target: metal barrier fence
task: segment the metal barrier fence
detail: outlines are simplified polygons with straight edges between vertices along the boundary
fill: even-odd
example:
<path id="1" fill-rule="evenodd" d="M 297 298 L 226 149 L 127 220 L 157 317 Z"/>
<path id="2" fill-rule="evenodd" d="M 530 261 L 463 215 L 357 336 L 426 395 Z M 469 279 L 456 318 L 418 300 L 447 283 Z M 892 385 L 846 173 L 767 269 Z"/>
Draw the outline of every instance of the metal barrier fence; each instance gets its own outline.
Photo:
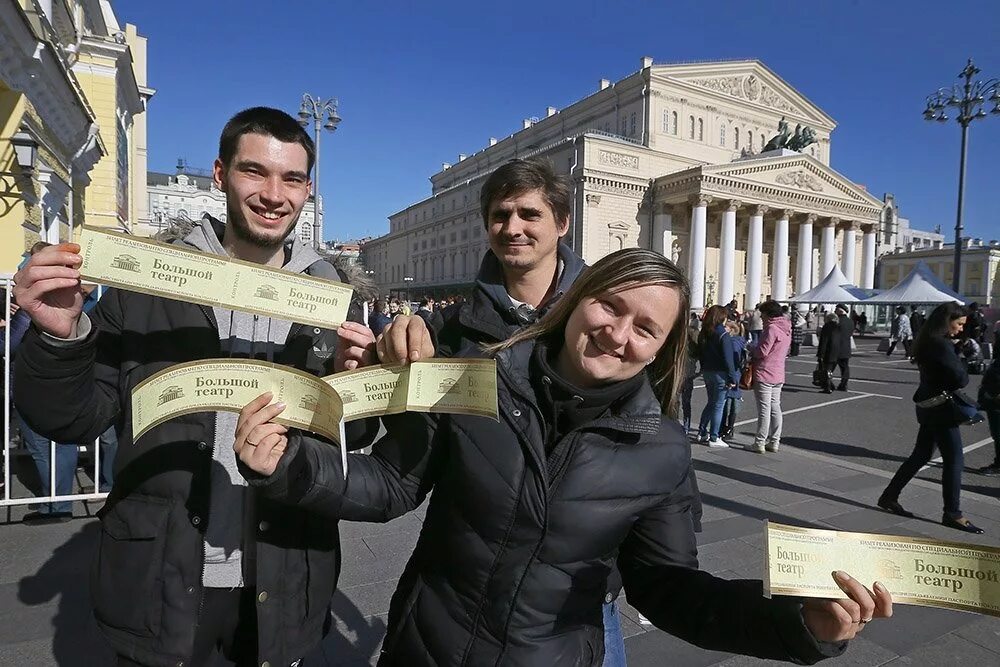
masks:
<path id="1" fill-rule="evenodd" d="M 4 487 L 0 507 L 7 507 L 71 501 L 101 500 L 107 497 L 107 492 L 101 492 L 102 447 L 100 437 L 88 446 L 77 444 L 60 444 L 49 441 L 49 464 L 48 477 L 50 494 L 46 496 L 36 496 L 12 497 L 11 477 L 13 466 L 14 456 L 23 457 L 30 456 L 25 444 L 26 439 L 23 433 L 20 442 L 20 446 L 15 449 L 12 445 L 13 427 L 15 423 L 11 392 L 12 376 L 9 328 L 3 332 L 3 383 L 3 477 Z M 57 494 L 57 447 L 77 447 L 79 451 L 89 450 L 93 452 L 93 466 L 87 468 L 93 481 L 93 492 L 88 492 Z M 0 274 L 0 289 L 4 291 L 2 319 L 10 323 L 11 293 L 14 277 L 10 274 Z M 78 467 L 73 472 L 73 486 L 76 487 Z M 98 299 L 103 290 L 98 284 Z"/>

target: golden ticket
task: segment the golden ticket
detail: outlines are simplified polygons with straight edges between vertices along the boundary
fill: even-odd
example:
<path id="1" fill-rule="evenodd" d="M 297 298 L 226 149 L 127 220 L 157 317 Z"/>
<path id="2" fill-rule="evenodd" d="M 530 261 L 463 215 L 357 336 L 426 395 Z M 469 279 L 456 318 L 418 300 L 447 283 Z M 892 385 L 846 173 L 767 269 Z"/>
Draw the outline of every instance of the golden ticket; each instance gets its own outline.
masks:
<path id="1" fill-rule="evenodd" d="M 134 441 L 150 429 L 174 417 L 197 412 L 214 411 L 240 412 L 244 406 L 265 392 L 273 393 L 273 402 L 284 402 L 287 407 L 275 421 L 288 426 L 317 433 L 337 442 L 342 443 L 342 407 L 340 398 L 333 389 L 314 376 L 291 368 L 261 361 L 247 360 L 216 359 L 191 362 L 172 366 L 148 378 L 136 386 L 131 396 Z"/>
<path id="2" fill-rule="evenodd" d="M 896 602 L 961 610 L 1000 616 L 1000 548 L 907 537 L 803 528 L 766 522 L 766 541 L 765 594 L 836 598 L 846 598 L 831 576 L 833 570 L 843 570 L 869 588 L 876 580 L 885 585 Z"/>
<path id="3" fill-rule="evenodd" d="M 496 368 L 495 361 L 488 359 L 440 359 L 415 362 L 407 366 L 375 366 L 328 376 L 322 379 L 337 391 L 343 402 L 345 421 L 378 415 L 396 414 L 406 411 L 470 414 L 498 419 Z"/>
<path id="4" fill-rule="evenodd" d="M 128 290 L 210 306 L 217 306 L 327 328 L 335 328 L 346 320 L 353 290 L 349 285 L 211 254 L 94 227 L 84 226 L 79 240 L 83 262 L 80 273 L 87 280 Z"/>

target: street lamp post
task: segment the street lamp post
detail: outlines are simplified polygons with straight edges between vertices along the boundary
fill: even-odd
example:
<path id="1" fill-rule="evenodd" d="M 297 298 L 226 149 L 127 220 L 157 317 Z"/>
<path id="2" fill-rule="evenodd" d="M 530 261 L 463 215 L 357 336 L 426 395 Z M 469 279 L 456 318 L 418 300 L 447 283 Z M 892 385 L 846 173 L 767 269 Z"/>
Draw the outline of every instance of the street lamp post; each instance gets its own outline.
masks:
<path id="1" fill-rule="evenodd" d="M 411 301 L 411 286 L 415 278 L 408 276 L 404 276 L 403 280 L 406 286 L 405 292 L 407 304 Z"/>
<path id="2" fill-rule="evenodd" d="M 313 185 L 314 212 L 313 235 L 313 245 L 317 249 L 322 241 L 322 222 L 320 212 L 320 140 L 321 128 L 334 132 L 342 119 L 338 113 L 338 101 L 335 97 L 324 100 L 305 93 L 298 113 L 300 125 L 305 129 L 312 120 L 314 130 L 315 162 Z M 324 124 L 324 115 L 326 119 Z"/>
<path id="3" fill-rule="evenodd" d="M 959 179 L 952 288 L 956 293 L 960 293 L 960 276 L 962 245 L 964 195 L 969 125 L 975 120 L 985 118 L 987 113 L 981 108 L 988 98 L 994 105 L 991 114 L 1000 114 L 1000 80 L 972 81 L 980 71 L 969 58 L 966 66 L 959 74 L 960 79 L 964 79 L 964 83 L 954 84 L 949 88 L 942 88 L 928 97 L 923 116 L 928 121 L 946 122 L 949 118 L 945 113 L 945 106 L 957 109 L 956 120 L 962 128 Z"/>

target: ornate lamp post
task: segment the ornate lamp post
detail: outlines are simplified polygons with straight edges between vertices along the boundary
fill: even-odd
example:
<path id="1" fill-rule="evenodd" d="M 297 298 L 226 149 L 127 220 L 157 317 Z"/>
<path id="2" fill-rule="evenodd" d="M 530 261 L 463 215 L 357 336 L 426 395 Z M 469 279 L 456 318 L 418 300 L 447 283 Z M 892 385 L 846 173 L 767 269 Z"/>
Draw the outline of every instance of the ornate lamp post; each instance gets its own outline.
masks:
<path id="1" fill-rule="evenodd" d="M 305 128 L 313 121 L 315 152 L 315 172 L 313 182 L 314 214 L 313 233 L 313 245 L 317 249 L 322 242 L 322 221 L 320 211 L 320 140 L 321 128 L 334 132 L 342 120 L 338 113 L 338 101 L 335 97 L 324 100 L 306 93 L 303 97 L 300 109 L 298 113 L 300 125 Z M 324 115 L 326 119 L 324 124 Z"/>
<path id="2" fill-rule="evenodd" d="M 986 117 L 987 113 L 982 107 L 988 99 L 994 105 L 991 114 L 1000 114 L 1000 80 L 972 81 L 980 71 L 969 58 L 966 66 L 959 74 L 960 79 L 964 79 L 964 83 L 953 84 L 950 88 L 942 88 L 928 97 L 923 115 L 927 121 L 945 122 L 950 118 L 945 112 L 946 107 L 955 108 L 957 115 L 955 119 L 961 126 L 961 149 L 956 226 L 955 227 L 955 246 L 952 287 L 955 292 L 960 293 L 960 275 L 963 225 L 962 221 L 964 198 L 964 185 L 967 156 L 968 128 L 973 121 Z"/>

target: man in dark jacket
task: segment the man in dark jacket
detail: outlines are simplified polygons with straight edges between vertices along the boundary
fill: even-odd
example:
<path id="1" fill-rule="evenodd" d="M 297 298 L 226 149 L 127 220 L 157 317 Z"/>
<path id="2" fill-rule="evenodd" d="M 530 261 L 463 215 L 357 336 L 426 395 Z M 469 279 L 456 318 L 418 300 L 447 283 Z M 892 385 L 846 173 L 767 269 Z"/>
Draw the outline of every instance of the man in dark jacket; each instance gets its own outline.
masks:
<path id="1" fill-rule="evenodd" d="M 392 319 L 389 314 L 389 307 L 386 299 L 382 298 L 376 300 L 371 314 L 369 318 L 369 327 L 375 336 L 381 335 L 386 325 L 390 323 Z"/>
<path id="2" fill-rule="evenodd" d="M 836 389 L 843 391 L 847 391 L 850 374 L 849 367 L 849 361 L 852 354 L 852 348 L 853 334 L 855 327 L 854 321 L 848 314 L 848 310 L 845 304 L 837 304 L 835 311 L 839 318 L 840 338 L 840 346 L 838 355 L 836 365 L 840 370 L 840 381 Z"/>
<path id="3" fill-rule="evenodd" d="M 168 666 L 211 663 L 220 651 L 233 664 L 291 665 L 317 644 L 330 626 L 328 609 L 339 573 L 337 521 L 269 501 L 250 491 L 236 467 L 233 445 L 237 416 L 226 412 L 192 414 L 168 420 L 134 441 L 130 396 L 137 383 L 174 364 L 221 357 L 262 359 L 321 376 L 348 366 L 336 332 L 256 315 L 110 288 L 90 315 L 82 312 L 83 297 L 78 286 L 80 259 L 71 246 L 46 248 L 17 273 L 15 295 L 34 323 L 18 351 L 15 401 L 22 416 L 34 429 L 57 440 L 91 442 L 114 423 L 121 443 L 115 461 L 113 490 L 100 514 L 101 528 L 91 588 L 97 622 L 124 665 Z M 315 146 L 293 118 L 278 110 L 257 107 L 238 113 L 224 128 L 214 169 L 215 185 L 227 195 L 228 224 L 206 217 L 175 245 L 299 273 L 348 282 L 350 278 L 292 235 L 309 193 Z M 370 421 L 347 433 L 351 445 L 364 446 L 374 435 Z M 360 302 L 353 301 L 348 319 L 361 323 Z M 363 324 L 345 323 L 342 328 L 367 331 Z"/>
<path id="4" fill-rule="evenodd" d="M 828 394 L 833 392 L 832 374 L 837 365 L 841 347 L 841 329 L 839 319 L 836 314 L 826 314 L 826 320 L 821 329 L 817 346 L 818 367 L 822 374 L 820 385 L 822 392 Z"/>

